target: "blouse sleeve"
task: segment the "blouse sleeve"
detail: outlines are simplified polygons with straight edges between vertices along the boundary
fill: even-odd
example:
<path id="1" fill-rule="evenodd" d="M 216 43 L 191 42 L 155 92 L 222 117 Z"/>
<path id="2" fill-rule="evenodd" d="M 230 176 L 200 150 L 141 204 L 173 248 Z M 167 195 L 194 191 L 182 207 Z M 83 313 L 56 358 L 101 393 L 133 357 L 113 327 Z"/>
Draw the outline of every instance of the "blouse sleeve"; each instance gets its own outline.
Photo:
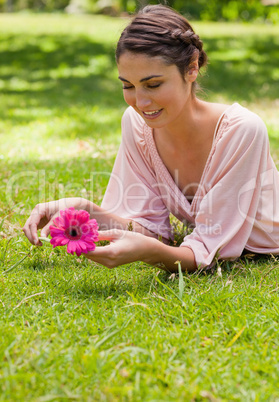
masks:
<path id="1" fill-rule="evenodd" d="M 226 131 L 226 135 L 220 138 L 217 145 L 209 168 L 206 194 L 201 200 L 195 222 L 195 228 L 191 234 L 185 237 L 181 246 L 189 246 L 195 255 L 197 266 L 202 267 L 209 265 L 215 258 L 232 259 L 239 257 L 244 249 L 252 231 L 260 201 L 261 189 L 261 178 L 266 169 L 269 152 L 269 142 L 266 127 L 259 117 L 251 113 L 244 119 L 236 119 Z"/>
<path id="2" fill-rule="evenodd" d="M 162 237 L 167 240 L 171 237 L 171 228 L 169 220 L 169 212 L 163 202 L 152 166 L 152 161 L 147 149 L 143 136 L 143 121 L 132 108 L 128 108 L 124 114 L 122 120 L 122 140 L 102 203 L 102 207 L 109 212 L 117 215 L 137 222 L 152 232 Z"/>

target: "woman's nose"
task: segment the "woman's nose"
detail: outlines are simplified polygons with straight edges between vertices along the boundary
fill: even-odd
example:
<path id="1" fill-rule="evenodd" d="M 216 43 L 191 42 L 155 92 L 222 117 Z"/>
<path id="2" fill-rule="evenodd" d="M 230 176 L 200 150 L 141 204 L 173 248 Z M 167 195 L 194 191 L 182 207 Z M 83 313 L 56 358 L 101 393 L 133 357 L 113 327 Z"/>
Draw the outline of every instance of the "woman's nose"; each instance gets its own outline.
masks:
<path id="1" fill-rule="evenodd" d="M 137 92 L 139 93 L 136 93 L 136 104 L 137 108 L 142 110 L 149 106 L 152 103 L 150 98 L 145 94 L 141 92 Z"/>

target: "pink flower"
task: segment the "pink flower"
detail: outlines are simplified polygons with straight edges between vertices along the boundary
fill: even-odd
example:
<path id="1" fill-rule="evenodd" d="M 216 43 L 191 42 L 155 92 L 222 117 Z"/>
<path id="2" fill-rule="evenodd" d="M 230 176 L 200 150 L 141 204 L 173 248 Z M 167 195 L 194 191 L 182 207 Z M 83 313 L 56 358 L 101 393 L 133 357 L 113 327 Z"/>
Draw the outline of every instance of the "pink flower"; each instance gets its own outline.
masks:
<path id="1" fill-rule="evenodd" d="M 78 257 L 83 253 L 87 253 L 94 250 L 96 246 L 95 243 L 98 239 L 98 225 L 95 219 L 90 220 L 90 216 L 88 212 L 83 210 L 76 210 L 72 207 L 60 212 L 60 216 L 54 219 L 53 222 L 55 226 L 50 226 L 50 233 L 52 238 L 50 241 L 54 248 L 58 246 L 63 246 L 67 244 L 67 252 L 72 254 L 76 253 Z"/>

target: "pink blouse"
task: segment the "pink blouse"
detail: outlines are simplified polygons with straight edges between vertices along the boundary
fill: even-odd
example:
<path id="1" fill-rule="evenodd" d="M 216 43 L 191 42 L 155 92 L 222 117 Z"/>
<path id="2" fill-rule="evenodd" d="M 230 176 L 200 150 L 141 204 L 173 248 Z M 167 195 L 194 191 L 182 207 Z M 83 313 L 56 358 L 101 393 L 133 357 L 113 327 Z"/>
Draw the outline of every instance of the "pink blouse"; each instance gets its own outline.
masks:
<path id="1" fill-rule="evenodd" d="M 179 172 L 172 177 L 160 157 L 155 144 L 152 130 L 130 106 L 124 114 L 122 121 L 122 141 L 102 204 L 102 207 L 112 213 L 137 222 L 151 231 L 167 239 L 172 237 L 169 215 L 173 215 L 193 228 L 192 233 L 186 236 L 181 246 L 188 247 L 194 252 L 197 266 L 202 267 L 209 265 L 217 255 L 220 259 L 233 259 L 239 257 L 245 248 L 254 253 L 268 253 L 279 254 L 279 174 L 270 154 L 267 130 L 262 120 L 254 113 L 236 103 L 227 108 L 220 118 L 215 131 L 213 143 L 196 193 L 191 203 L 185 198 L 186 191 L 181 191 L 176 183 Z"/>

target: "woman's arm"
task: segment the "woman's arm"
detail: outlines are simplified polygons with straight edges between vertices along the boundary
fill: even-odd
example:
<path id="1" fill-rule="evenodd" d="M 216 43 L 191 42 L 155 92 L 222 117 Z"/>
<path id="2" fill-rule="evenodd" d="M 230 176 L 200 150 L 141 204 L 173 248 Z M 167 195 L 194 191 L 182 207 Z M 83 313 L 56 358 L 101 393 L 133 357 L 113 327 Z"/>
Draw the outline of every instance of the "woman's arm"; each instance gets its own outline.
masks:
<path id="1" fill-rule="evenodd" d="M 140 233 L 146 236 L 155 237 L 159 236 L 149 230 L 137 222 L 136 222 L 131 219 L 127 219 L 112 213 L 107 212 L 105 209 L 99 206 L 88 200 L 83 199 L 84 205 L 83 209 L 90 213 L 90 217 L 96 219 L 99 225 L 99 230 L 103 231 L 111 229 L 130 230 L 135 232 Z"/>
<path id="2" fill-rule="evenodd" d="M 99 240 L 110 240 L 110 245 L 99 247 L 84 256 L 109 268 L 113 268 L 128 263 L 138 261 L 142 261 L 152 265 L 156 265 L 165 270 L 171 272 L 177 272 L 177 266 L 175 263 L 178 259 L 181 263 L 182 269 L 189 272 L 196 269 L 194 255 L 191 249 L 187 247 L 179 248 L 172 247 L 165 244 L 156 239 L 156 235 L 136 222 L 118 216 L 110 213 L 97 205 L 83 198 L 75 197 L 77 198 L 67 198 L 36 205 L 26 222 L 23 228 L 24 233 L 31 243 L 35 245 L 41 245 L 37 231 L 41 228 L 41 237 L 47 237 L 50 232 L 49 227 L 61 210 L 72 207 L 85 210 L 90 213 L 91 217 L 96 219 L 101 230 L 99 233 Z"/>
<path id="3" fill-rule="evenodd" d="M 181 261 L 181 266 L 184 271 L 192 272 L 197 268 L 195 260 L 194 254 L 189 247 L 173 247 L 165 244 L 154 238 L 148 237 L 136 232 L 113 229 L 114 230 L 103 231 L 99 232 L 99 240 L 107 240 L 111 242 L 108 246 L 98 247 L 84 256 L 109 268 L 114 268 L 121 265 L 138 261 L 142 261 L 152 265 L 158 266 L 163 269 L 169 272 L 178 272 L 176 261 Z"/>
<path id="4" fill-rule="evenodd" d="M 54 218 L 59 215 L 59 211 L 72 207 L 79 210 L 83 209 L 89 212 L 91 217 L 97 220 L 100 230 L 105 230 L 117 228 L 123 230 L 128 230 L 131 220 L 125 219 L 113 214 L 109 213 L 104 209 L 89 201 L 80 197 L 75 197 L 71 198 L 66 198 L 45 203 L 37 204 L 32 211 L 23 228 L 23 231 L 31 243 L 35 245 L 42 245 L 38 237 L 37 229 L 42 229 L 41 234 L 42 237 L 46 237 L 50 234 L 49 226 L 52 225 Z M 154 237 L 157 236 L 136 222 L 132 222 L 133 230 L 148 236 Z"/>

